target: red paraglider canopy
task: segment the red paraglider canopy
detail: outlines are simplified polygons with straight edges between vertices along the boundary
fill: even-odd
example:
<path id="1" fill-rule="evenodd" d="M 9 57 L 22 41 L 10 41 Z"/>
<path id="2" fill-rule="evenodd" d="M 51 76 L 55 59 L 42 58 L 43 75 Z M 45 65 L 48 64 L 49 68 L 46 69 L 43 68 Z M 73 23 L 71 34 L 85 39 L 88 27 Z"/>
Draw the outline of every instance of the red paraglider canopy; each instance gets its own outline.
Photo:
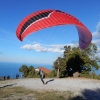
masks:
<path id="1" fill-rule="evenodd" d="M 70 24 L 75 25 L 78 31 L 79 37 L 79 45 L 81 49 L 85 49 L 90 43 L 92 39 L 92 35 L 90 31 L 85 27 L 86 26 L 82 24 L 78 19 L 71 15 L 67 13 L 57 10 L 42 10 L 37 12 L 36 12 L 29 15 L 22 20 L 18 27 L 16 31 L 16 34 L 19 40 L 21 41 L 28 35 L 34 32 L 42 29 L 45 28 L 59 25 L 63 25 Z"/>

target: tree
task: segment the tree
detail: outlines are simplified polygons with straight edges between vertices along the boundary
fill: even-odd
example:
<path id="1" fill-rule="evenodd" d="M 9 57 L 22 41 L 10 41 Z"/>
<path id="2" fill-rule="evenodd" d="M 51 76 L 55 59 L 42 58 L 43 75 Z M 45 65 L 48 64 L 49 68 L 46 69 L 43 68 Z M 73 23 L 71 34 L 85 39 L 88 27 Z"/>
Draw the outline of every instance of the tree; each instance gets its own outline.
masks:
<path id="1" fill-rule="evenodd" d="M 66 67 L 66 63 L 64 58 L 58 57 L 58 59 L 54 62 L 54 66 L 53 67 L 57 72 L 57 77 L 64 77 L 65 75 Z"/>
<path id="2" fill-rule="evenodd" d="M 28 77 L 30 77 L 30 78 L 34 77 L 35 73 L 35 70 L 33 66 L 31 66 L 27 69 L 29 69 Z"/>
<path id="3" fill-rule="evenodd" d="M 87 74 L 87 76 L 90 72 L 90 71 L 94 70 L 98 70 L 98 68 L 100 68 L 99 64 L 98 66 L 98 61 L 100 61 L 100 60 L 99 58 L 95 56 L 97 52 L 97 46 L 95 44 L 91 43 L 85 50 L 82 50 L 78 47 L 71 48 L 70 46 L 65 46 L 65 48 L 64 46 L 65 50 L 63 54 L 63 58 L 59 57 L 58 58 L 54 63 L 54 64 L 53 68 L 55 69 L 59 68 L 60 74 L 60 76 L 64 75 L 63 76 L 69 75 L 67 76 L 73 76 L 73 73 L 78 72 L 82 74 Z"/>
<path id="4" fill-rule="evenodd" d="M 52 70 L 48 75 L 48 77 L 56 77 L 57 73 L 57 71 L 56 70 Z"/>
<path id="5" fill-rule="evenodd" d="M 23 76 L 26 77 L 32 78 L 33 77 L 39 77 L 39 76 L 36 72 L 35 74 L 35 70 L 33 66 L 29 66 L 29 67 L 25 65 L 23 65 L 19 68 L 19 72 L 22 72 Z"/>
<path id="6" fill-rule="evenodd" d="M 19 72 L 22 72 L 24 77 L 28 77 L 27 76 L 29 72 L 29 70 L 27 66 L 26 65 L 22 65 L 20 69 L 19 67 Z"/>

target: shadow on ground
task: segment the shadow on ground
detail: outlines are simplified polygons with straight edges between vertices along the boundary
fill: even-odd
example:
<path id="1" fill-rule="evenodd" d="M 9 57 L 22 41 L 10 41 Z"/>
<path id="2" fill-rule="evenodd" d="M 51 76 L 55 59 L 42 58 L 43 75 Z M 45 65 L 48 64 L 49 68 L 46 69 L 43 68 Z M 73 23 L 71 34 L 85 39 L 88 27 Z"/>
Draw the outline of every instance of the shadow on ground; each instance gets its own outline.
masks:
<path id="1" fill-rule="evenodd" d="M 81 92 L 82 96 L 78 96 L 68 99 L 71 100 L 100 100 L 100 89 L 91 90 L 87 89 L 86 89 Z"/>
<path id="2" fill-rule="evenodd" d="M 10 86 L 17 85 L 19 83 L 15 83 L 11 84 L 8 84 L 0 87 L 0 88 L 4 88 Z"/>
<path id="3" fill-rule="evenodd" d="M 52 79 L 47 81 L 46 82 L 47 85 L 48 83 L 54 81 L 54 79 Z"/>

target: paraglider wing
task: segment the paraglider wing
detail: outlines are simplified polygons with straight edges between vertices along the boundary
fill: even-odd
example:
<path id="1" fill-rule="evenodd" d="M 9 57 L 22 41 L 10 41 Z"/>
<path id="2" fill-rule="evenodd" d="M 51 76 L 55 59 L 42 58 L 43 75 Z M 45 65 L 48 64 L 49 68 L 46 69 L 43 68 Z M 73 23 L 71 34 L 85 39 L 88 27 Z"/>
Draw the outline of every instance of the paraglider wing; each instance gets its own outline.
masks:
<path id="1" fill-rule="evenodd" d="M 79 45 L 81 49 L 85 49 L 90 43 L 92 39 L 92 35 L 90 31 L 76 18 L 73 16 L 64 12 L 57 10 L 41 10 L 43 11 L 39 11 L 31 14 L 24 18 L 19 25 L 16 31 L 16 34 L 19 40 L 21 41 L 28 35 L 34 32 L 42 29 L 45 28 L 59 25 L 63 25 L 70 24 L 75 25 L 78 31 L 79 37 Z"/>

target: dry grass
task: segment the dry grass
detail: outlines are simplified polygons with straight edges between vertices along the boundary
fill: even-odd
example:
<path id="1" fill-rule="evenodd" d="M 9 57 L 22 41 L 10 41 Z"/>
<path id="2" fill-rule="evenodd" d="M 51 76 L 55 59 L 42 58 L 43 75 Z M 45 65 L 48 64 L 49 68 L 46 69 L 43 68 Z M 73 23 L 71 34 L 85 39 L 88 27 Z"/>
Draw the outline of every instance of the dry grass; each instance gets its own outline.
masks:
<path id="1" fill-rule="evenodd" d="M 46 90 L 36 91 L 32 90 L 21 87 L 6 87 L 4 88 L 0 88 L 0 100 L 100 100 L 100 94 L 99 96 L 100 90 L 95 91 L 89 90 L 83 91 L 84 97 L 82 95 L 76 94 L 78 92 L 73 92 L 75 93 L 68 91 L 62 91 L 64 92 L 51 90 L 47 91 Z"/>
<path id="2" fill-rule="evenodd" d="M 24 87 L 8 87 L 4 88 L 1 88 L 0 91 L 0 100 L 69 100 L 74 96 L 73 93 L 69 92 L 70 91 L 65 92 L 55 91 L 51 90 L 53 91 L 40 90 L 42 91 L 35 91 L 23 88 Z"/>
<path id="3" fill-rule="evenodd" d="M 45 90 L 39 90 L 38 88 L 38 91 L 27 89 L 23 87 L 18 87 L 14 84 L 17 83 L 18 80 L 12 81 L 14 80 L 8 80 L 10 81 L 6 80 L 8 81 L 0 81 L 0 87 L 1 85 L 0 92 L 0 100 L 100 100 L 100 88 L 92 90 L 90 89 L 84 89 L 83 91 L 79 92 L 79 95 L 77 91 L 73 92 L 67 91 L 61 91 L 47 90 L 49 91 Z M 99 81 L 96 81 L 96 83 L 98 82 L 99 84 Z M 95 82 L 94 83 L 95 85 Z"/>
<path id="4" fill-rule="evenodd" d="M 38 93 L 37 100 L 67 100 L 71 98 L 72 96 L 73 98 L 73 93 L 67 91 L 67 92 L 53 91 L 40 91 L 42 92 Z"/>
<path id="5" fill-rule="evenodd" d="M 33 98 L 34 97 L 34 94 L 33 95 L 30 95 L 31 94 L 34 92 L 30 90 L 27 90 L 24 88 L 23 87 L 6 87 L 6 88 L 2 88 L 0 89 L 0 100 L 6 99 L 5 100 L 24 100 L 24 98 L 28 98 L 29 97 L 29 98 Z M 25 99 L 25 100 L 28 100 L 28 99 Z M 30 95 L 30 96 L 29 95 Z"/>

